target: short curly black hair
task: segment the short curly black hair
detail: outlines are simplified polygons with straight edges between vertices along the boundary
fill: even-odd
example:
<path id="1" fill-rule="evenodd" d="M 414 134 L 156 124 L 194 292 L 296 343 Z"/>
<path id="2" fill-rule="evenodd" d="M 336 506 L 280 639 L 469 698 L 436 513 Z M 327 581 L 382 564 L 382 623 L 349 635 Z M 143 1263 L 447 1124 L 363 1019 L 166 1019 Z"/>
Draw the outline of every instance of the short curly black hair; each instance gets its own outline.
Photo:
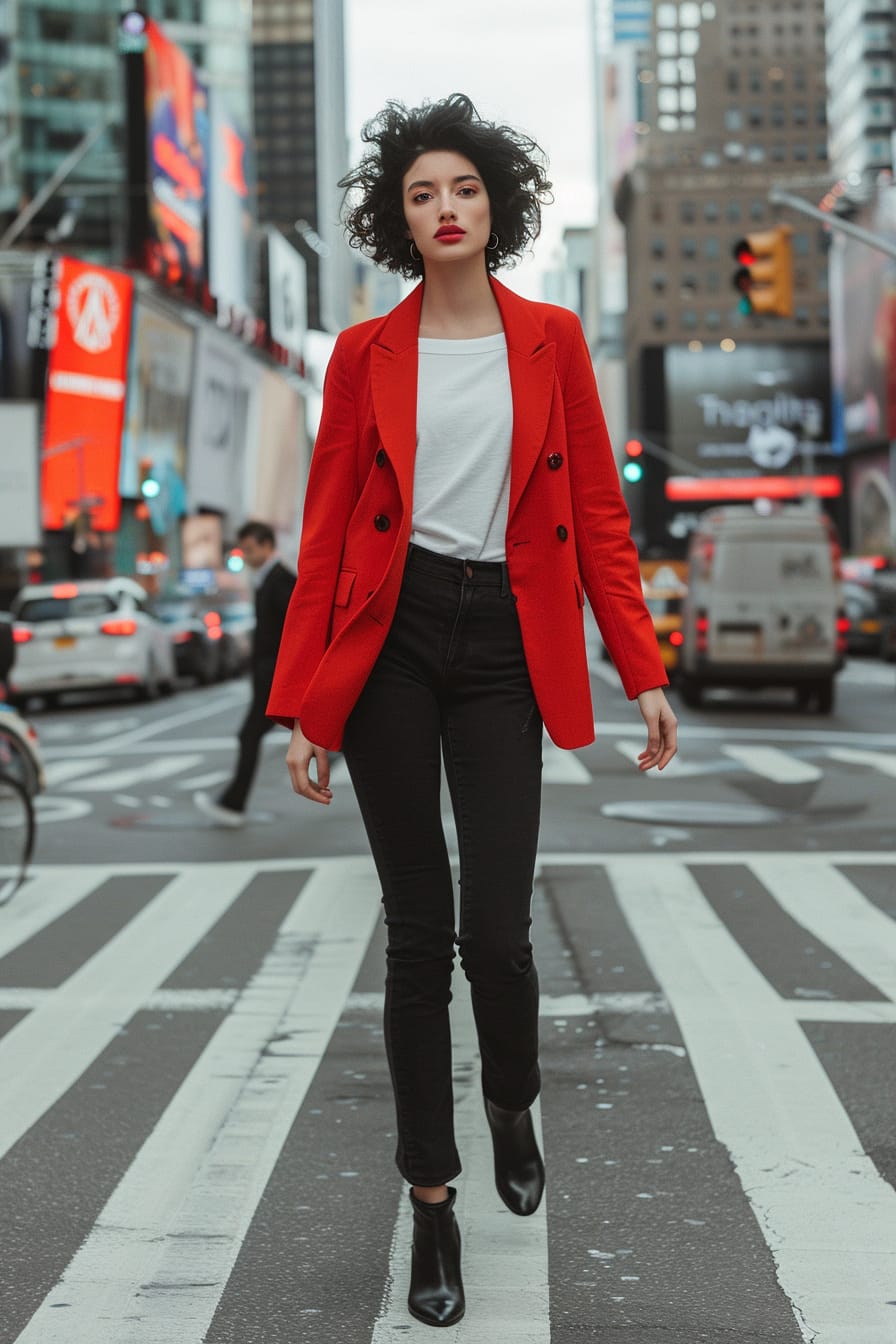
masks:
<path id="1" fill-rule="evenodd" d="M 498 246 L 485 252 L 489 271 L 516 262 L 541 230 L 541 205 L 552 200 L 546 157 L 536 142 L 519 131 L 481 119 L 469 97 L 456 92 L 443 99 L 410 109 L 394 99 L 362 128 L 362 142 L 371 146 L 355 169 L 343 177 L 338 185 L 345 190 L 343 217 L 348 242 L 386 270 L 411 278 L 423 276 L 422 260 L 411 255 L 402 200 L 403 175 L 420 154 L 433 150 L 450 150 L 464 155 L 476 166 L 488 191 Z"/>

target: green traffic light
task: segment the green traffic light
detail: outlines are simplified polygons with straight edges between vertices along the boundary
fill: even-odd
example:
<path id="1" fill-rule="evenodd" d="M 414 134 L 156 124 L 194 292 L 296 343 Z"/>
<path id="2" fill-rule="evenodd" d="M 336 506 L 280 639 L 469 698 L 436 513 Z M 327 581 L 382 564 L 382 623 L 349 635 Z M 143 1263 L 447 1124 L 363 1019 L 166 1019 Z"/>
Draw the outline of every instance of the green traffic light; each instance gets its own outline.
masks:
<path id="1" fill-rule="evenodd" d="M 753 306 L 748 296 L 744 294 L 738 303 L 738 310 L 741 314 L 748 315 L 753 312 Z"/>
<path id="2" fill-rule="evenodd" d="M 643 468 L 640 463 L 633 461 L 628 461 L 623 468 L 623 475 L 626 481 L 633 483 L 639 482 L 643 477 Z"/>

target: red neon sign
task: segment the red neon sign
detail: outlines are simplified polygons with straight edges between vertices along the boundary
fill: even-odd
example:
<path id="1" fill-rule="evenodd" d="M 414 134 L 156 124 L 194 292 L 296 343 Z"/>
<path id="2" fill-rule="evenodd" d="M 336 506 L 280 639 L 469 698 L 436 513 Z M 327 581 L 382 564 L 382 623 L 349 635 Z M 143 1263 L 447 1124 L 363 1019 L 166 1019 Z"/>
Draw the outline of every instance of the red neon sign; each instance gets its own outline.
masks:
<path id="1" fill-rule="evenodd" d="M 667 500 L 678 502 L 709 500 L 750 500 L 761 498 L 782 500 L 799 498 L 808 495 L 818 498 L 836 498 L 841 496 L 843 491 L 842 481 L 836 476 L 803 476 L 797 477 L 760 476 L 756 477 L 671 477 L 666 481 L 665 492 Z"/>

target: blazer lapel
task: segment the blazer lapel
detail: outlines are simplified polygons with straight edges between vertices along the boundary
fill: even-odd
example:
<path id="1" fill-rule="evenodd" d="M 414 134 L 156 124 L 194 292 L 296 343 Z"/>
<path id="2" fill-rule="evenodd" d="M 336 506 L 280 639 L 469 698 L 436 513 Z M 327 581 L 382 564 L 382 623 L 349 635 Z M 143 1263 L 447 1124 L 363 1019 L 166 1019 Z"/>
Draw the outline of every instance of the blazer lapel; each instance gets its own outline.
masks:
<path id="1" fill-rule="evenodd" d="M 407 518 L 411 517 L 413 502 L 413 487 L 417 426 L 418 331 L 423 288 L 421 283 L 388 315 L 377 341 L 371 348 L 371 392 L 374 414 L 381 439 L 395 471 Z"/>
<path id="2" fill-rule="evenodd" d="M 545 439 L 553 396 L 556 348 L 554 342 L 546 342 L 544 328 L 537 308 L 492 278 L 492 288 L 500 309 L 508 348 L 508 362 L 513 405 L 513 420 L 509 519 L 513 515 L 534 468 Z"/>

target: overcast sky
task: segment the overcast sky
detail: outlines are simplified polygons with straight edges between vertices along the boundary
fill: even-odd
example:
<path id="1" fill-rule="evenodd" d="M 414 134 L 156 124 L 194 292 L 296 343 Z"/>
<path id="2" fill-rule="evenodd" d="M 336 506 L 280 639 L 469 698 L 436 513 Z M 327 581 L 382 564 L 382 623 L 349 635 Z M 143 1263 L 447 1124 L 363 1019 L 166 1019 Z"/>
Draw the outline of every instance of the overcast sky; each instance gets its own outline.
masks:
<path id="1" fill-rule="evenodd" d="M 542 235 L 534 247 L 534 258 L 504 276 L 516 291 L 538 297 L 538 271 L 552 268 L 564 227 L 592 224 L 594 208 L 592 104 L 588 0 L 409 0 L 345 0 L 347 59 L 347 115 L 353 155 L 360 153 L 359 127 L 391 97 L 412 105 L 459 91 L 470 95 L 484 119 L 511 123 L 533 136 L 548 154 L 556 202 L 544 210 Z"/>

